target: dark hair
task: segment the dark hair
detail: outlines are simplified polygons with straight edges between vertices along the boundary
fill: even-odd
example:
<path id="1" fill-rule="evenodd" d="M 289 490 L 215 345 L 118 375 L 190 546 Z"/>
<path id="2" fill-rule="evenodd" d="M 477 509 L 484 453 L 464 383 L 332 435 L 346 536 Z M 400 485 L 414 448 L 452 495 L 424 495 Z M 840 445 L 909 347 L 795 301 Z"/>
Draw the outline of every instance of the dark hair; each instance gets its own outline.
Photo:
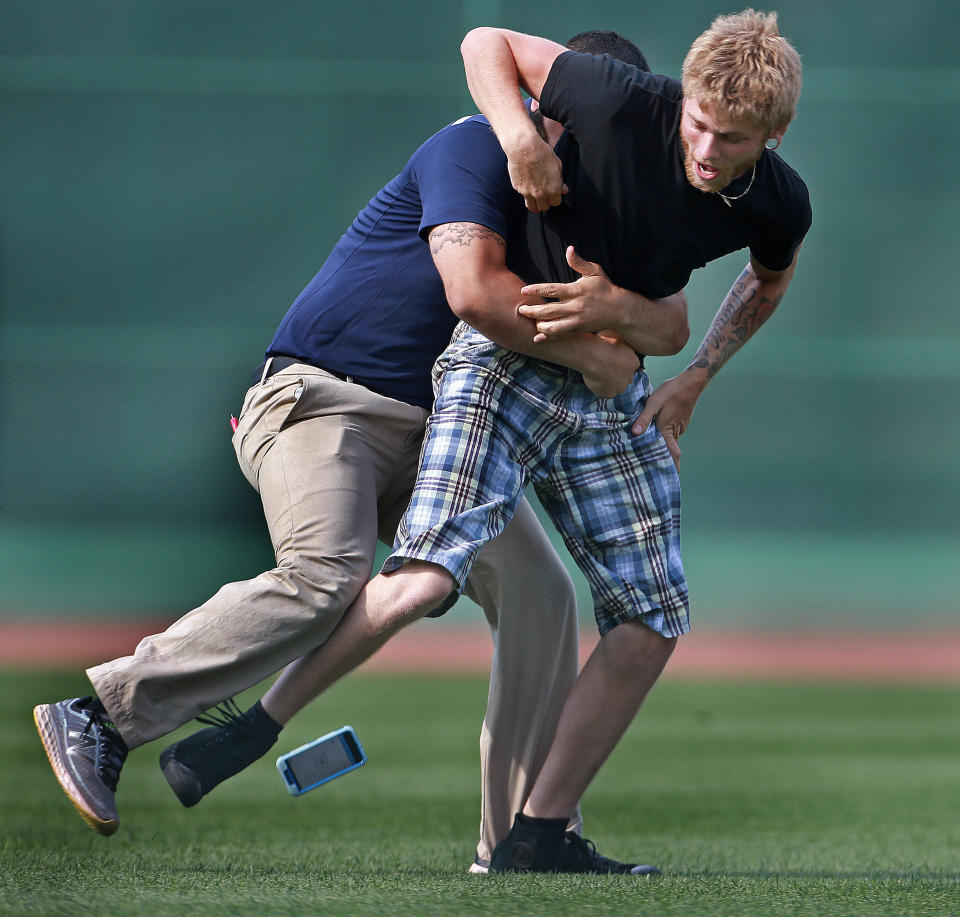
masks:
<path id="1" fill-rule="evenodd" d="M 572 37 L 566 44 L 567 48 L 574 51 L 596 55 L 607 54 L 619 60 L 634 66 L 643 71 L 649 72 L 650 68 L 644 55 L 634 44 L 617 32 L 606 30 L 593 30 L 580 33 Z"/>

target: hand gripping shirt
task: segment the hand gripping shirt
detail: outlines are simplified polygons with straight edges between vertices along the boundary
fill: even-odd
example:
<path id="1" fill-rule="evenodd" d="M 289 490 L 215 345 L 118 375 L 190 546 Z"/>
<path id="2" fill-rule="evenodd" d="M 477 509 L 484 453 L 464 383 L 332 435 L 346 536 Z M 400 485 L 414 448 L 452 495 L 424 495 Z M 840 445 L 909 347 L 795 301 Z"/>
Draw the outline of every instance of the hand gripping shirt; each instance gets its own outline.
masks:
<path id="1" fill-rule="evenodd" d="M 694 269 L 746 246 L 760 264 L 771 270 L 786 270 L 811 223 L 809 196 L 804 183 L 777 153 L 765 149 L 758 162 L 754 182 L 748 193 L 728 206 L 718 194 L 698 191 L 686 179 L 679 130 L 682 100 L 681 83 L 666 77 L 643 72 L 608 57 L 565 52 L 555 60 L 539 99 L 544 116 L 560 121 L 567 129 L 557 146 L 568 191 L 563 204 L 542 214 L 529 214 L 522 238 L 514 238 L 508 257 L 508 265 L 529 282 L 576 279 L 562 254 L 571 243 L 582 257 L 601 264 L 615 283 L 655 299 L 683 289 Z M 731 198 L 747 189 L 749 172 L 723 190 Z"/>
<path id="2" fill-rule="evenodd" d="M 445 127 L 419 147 L 402 171 L 370 200 L 338 242 L 320 270 L 292 304 L 277 331 L 266 355 L 286 355 L 351 377 L 371 390 L 428 409 L 433 399 L 429 373 L 435 359 L 446 346 L 457 320 L 446 303 L 442 282 L 432 260 L 426 236 L 432 226 L 450 222 L 476 222 L 508 239 L 510 224 L 522 221 L 523 202 L 510 186 L 504 154 L 485 117 L 473 115 Z"/>

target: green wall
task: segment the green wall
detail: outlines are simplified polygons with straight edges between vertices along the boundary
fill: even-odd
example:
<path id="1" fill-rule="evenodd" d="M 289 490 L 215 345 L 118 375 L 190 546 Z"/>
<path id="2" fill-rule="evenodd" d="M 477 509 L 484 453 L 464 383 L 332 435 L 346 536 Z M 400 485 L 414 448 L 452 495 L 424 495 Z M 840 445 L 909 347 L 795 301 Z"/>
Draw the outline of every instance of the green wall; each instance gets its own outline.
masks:
<path id="1" fill-rule="evenodd" d="M 466 28 L 495 23 L 562 39 L 585 28 L 616 28 L 642 45 L 655 69 L 677 76 L 687 45 L 714 15 L 737 7 L 692 0 L 653 4 L 424 0 L 415 4 L 134 0 L 123 2 L 0 2 L 0 614 L 176 614 L 203 600 L 224 581 L 253 575 L 271 561 L 257 499 L 235 467 L 226 424 L 281 316 L 359 208 L 432 131 L 470 110 L 457 49 Z M 782 151 L 811 187 L 815 218 L 792 289 L 773 321 L 711 384 L 682 443 L 687 567 L 700 623 L 955 623 L 960 489 L 958 246 L 960 119 L 959 6 L 951 1 L 783 0 L 780 25 L 804 56 L 806 89 Z M 655 382 L 685 365 L 746 256 L 738 253 L 697 274 L 690 287 L 692 342 L 679 358 L 648 362 Z"/>

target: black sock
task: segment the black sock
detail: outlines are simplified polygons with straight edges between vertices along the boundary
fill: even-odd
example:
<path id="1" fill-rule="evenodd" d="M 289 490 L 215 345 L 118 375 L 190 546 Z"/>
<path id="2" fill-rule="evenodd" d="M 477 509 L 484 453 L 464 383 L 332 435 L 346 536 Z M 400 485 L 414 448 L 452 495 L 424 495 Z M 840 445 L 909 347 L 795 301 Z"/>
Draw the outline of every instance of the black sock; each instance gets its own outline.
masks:
<path id="1" fill-rule="evenodd" d="M 82 698 L 79 706 L 87 710 L 93 714 L 98 714 L 108 716 L 104 706 L 100 700 L 95 694 L 91 697 L 87 698 Z"/>
<path id="2" fill-rule="evenodd" d="M 516 814 L 516 822 L 523 827 L 533 830 L 541 831 L 545 833 L 564 833 L 568 824 L 568 819 L 543 818 L 528 816 L 521 812 Z"/>
<path id="3" fill-rule="evenodd" d="M 243 714 L 248 719 L 254 734 L 266 740 L 275 740 L 284 728 L 263 709 L 262 704 L 259 700 Z"/>

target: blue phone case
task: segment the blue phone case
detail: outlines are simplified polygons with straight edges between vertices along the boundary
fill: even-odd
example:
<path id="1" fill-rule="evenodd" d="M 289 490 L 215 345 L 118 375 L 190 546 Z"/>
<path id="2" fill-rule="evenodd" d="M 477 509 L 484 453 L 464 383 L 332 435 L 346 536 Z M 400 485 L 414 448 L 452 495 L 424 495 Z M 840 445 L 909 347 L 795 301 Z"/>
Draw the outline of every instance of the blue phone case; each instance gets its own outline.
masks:
<path id="1" fill-rule="evenodd" d="M 301 795 L 363 765 L 368 760 L 352 726 L 345 726 L 279 757 L 275 763 L 289 793 L 295 796 Z"/>

